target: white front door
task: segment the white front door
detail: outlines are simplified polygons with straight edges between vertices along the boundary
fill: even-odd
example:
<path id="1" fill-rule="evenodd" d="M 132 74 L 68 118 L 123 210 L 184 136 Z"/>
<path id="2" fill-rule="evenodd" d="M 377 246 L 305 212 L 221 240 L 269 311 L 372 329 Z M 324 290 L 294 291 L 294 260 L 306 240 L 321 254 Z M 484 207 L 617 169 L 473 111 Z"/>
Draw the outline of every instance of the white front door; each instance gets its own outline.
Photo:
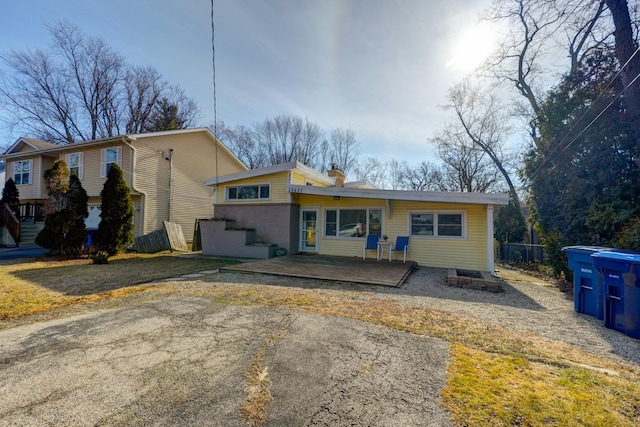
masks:
<path id="1" fill-rule="evenodd" d="M 301 232 L 300 251 L 305 252 L 318 252 L 318 209 L 309 209 L 303 208 L 301 211 Z"/>

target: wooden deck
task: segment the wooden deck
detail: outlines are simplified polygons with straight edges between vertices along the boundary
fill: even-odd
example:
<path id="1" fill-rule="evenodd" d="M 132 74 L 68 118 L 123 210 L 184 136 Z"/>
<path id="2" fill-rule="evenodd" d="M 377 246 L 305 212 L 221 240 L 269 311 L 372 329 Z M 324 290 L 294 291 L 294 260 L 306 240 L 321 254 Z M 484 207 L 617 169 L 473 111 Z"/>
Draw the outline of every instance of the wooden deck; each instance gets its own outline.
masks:
<path id="1" fill-rule="evenodd" d="M 314 279 L 328 280 L 398 287 L 402 285 L 415 266 L 415 262 L 409 261 L 405 262 L 369 259 L 364 260 L 359 257 L 343 257 L 319 255 L 309 255 L 297 254 L 288 256 L 259 260 L 225 267 L 220 270 L 269 274 Z"/>

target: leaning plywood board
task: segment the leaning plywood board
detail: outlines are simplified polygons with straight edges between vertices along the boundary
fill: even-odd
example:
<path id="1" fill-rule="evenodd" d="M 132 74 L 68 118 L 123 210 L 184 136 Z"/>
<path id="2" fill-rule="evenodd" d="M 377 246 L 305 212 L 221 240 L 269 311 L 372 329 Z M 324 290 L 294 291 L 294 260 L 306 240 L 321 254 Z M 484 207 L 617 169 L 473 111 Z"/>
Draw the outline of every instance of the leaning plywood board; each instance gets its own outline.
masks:
<path id="1" fill-rule="evenodd" d="M 163 221 L 164 226 L 169 240 L 170 248 L 173 251 L 188 252 L 189 248 L 183 234 L 182 228 L 179 224 L 167 221 Z"/>
<path id="2" fill-rule="evenodd" d="M 189 250 L 180 225 L 175 223 L 164 221 L 163 224 L 163 229 L 155 231 L 144 236 L 136 237 L 135 242 L 135 248 L 138 252 L 145 253 L 154 253 L 167 250 L 184 252 L 188 252 Z"/>

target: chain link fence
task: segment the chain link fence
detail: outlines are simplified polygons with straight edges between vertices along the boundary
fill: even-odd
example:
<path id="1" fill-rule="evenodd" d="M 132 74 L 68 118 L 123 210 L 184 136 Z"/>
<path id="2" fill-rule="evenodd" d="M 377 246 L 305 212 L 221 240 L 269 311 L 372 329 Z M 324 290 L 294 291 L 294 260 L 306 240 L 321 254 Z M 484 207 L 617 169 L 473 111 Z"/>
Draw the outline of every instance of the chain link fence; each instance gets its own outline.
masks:
<path id="1" fill-rule="evenodd" d="M 539 263 L 544 264 L 545 260 L 544 245 L 535 244 L 513 243 L 503 243 L 497 247 L 497 258 L 500 262 L 513 263 Z"/>

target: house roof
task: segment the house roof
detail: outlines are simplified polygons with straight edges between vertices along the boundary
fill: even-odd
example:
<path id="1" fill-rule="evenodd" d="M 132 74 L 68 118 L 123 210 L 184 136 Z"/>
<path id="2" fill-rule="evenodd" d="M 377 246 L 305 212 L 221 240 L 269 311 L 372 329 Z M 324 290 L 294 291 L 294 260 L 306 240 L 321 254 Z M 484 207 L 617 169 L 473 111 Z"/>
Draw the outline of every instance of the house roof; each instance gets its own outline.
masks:
<path id="1" fill-rule="evenodd" d="M 335 185 L 335 179 L 327 176 L 297 161 L 295 161 L 276 165 L 244 171 L 215 178 L 210 178 L 205 181 L 205 185 L 214 185 L 245 179 L 269 175 L 276 173 L 292 171 L 294 170 L 304 176 L 327 185 Z"/>
<path id="2" fill-rule="evenodd" d="M 344 185 L 345 188 L 361 188 L 376 189 L 377 187 L 371 183 L 365 180 L 360 180 L 362 181 L 345 182 Z"/>
<path id="3" fill-rule="evenodd" d="M 305 176 L 326 184 L 328 187 L 288 184 L 287 192 L 293 193 L 326 196 L 411 201 L 492 205 L 508 205 L 509 195 L 505 193 L 438 192 L 391 190 L 379 189 L 366 181 L 360 181 L 347 183 L 342 187 L 335 187 L 335 178 L 329 177 L 297 161 L 296 161 L 266 167 L 254 169 L 209 179 L 205 181 L 205 185 L 216 185 L 251 178 L 264 176 L 276 173 L 295 170 Z"/>
<path id="4" fill-rule="evenodd" d="M 22 157 L 34 154 L 31 152 L 27 153 L 18 151 L 25 144 L 27 144 L 40 154 L 55 153 L 72 150 L 76 151 L 81 148 L 90 146 L 111 144 L 121 142 L 131 144 L 135 144 L 136 140 L 147 138 L 171 135 L 177 135 L 201 132 L 206 133 L 229 156 L 246 169 L 246 165 L 240 160 L 218 139 L 213 134 L 208 128 L 194 128 L 178 130 L 144 133 L 138 134 L 122 135 L 106 138 L 63 145 L 58 145 L 29 138 L 21 138 L 6 151 L 2 157 L 7 158 Z"/>
<path id="5" fill-rule="evenodd" d="M 492 205 L 507 205 L 509 200 L 509 195 L 506 193 L 481 193 L 459 192 L 435 192 L 417 191 L 389 190 L 365 188 L 329 187 L 304 186 L 296 185 L 287 185 L 287 192 L 294 193 L 327 196 L 376 199 L 413 201 L 428 202 L 453 203 Z"/>
<path id="6" fill-rule="evenodd" d="M 21 137 L 11 146 L 3 154 L 5 155 L 17 152 L 26 145 L 34 150 L 40 150 L 50 148 L 56 148 L 61 146 L 54 144 L 48 142 L 30 138 Z"/>

